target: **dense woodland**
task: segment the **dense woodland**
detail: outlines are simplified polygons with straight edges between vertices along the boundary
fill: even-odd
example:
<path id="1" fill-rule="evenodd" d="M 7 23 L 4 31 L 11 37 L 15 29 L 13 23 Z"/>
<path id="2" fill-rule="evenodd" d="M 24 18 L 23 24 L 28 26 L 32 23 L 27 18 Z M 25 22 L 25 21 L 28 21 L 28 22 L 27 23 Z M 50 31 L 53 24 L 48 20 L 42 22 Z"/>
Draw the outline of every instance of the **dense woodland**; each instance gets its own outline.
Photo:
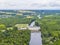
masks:
<path id="1" fill-rule="evenodd" d="M 27 18 L 29 19 L 23 17 L 23 18 L 18 17 L 20 16 L 14 16 L 16 17 L 5 18 L 1 18 L 0 20 L 0 24 L 4 24 L 6 27 L 10 27 L 15 25 L 18 24 L 29 24 L 30 23 L 32 19 L 31 18 Z"/>
<path id="2" fill-rule="evenodd" d="M 39 22 L 41 29 L 42 37 L 42 41 L 43 45 L 60 45 L 60 16 L 51 16 L 49 17 L 44 17 L 40 20 L 36 20 Z"/>
<path id="3" fill-rule="evenodd" d="M 1 18 L 0 21 L 0 31 L 1 29 L 0 34 L 0 45 L 11 45 L 9 44 L 14 45 L 28 45 L 30 40 L 30 31 L 29 30 L 21 31 L 17 30 L 17 28 L 13 26 L 15 26 L 15 24 L 25 24 L 23 23 L 27 24 L 32 23 L 30 22 L 34 19 L 27 18 L 13 17 L 14 18 L 11 17 L 9 18 Z M 40 37 L 42 37 L 42 41 L 43 45 L 60 45 L 59 43 L 60 41 L 60 16 L 52 16 L 48 17 L 44 17 L 41 19 L 36 18 L 35 21 L 36 19 L 36 26 L 37 24 L 39 26 L 40 24 L 42 36 Z M 11 29 L 7 30 L 8 27 L 12 27 L 14 29 Z M 2 32 L 2 30 L 3 30 L 3 31 Z M 5 30 L 5 31 L 4 32 L 4 30 Z"/>
<path id="4" fill-rule="evenodd" d="M 29 24 L 31 22 L 29 21 L 33 19 L 28 18 L 30 19 L 24 18 L 20 18 L 16 16 L 16 17 L 5 18 L 1 18 L 0 21 L 0 45 L 29 45 L 30 37 L 30 33 L 31 33 L 28 29 L 26 30 L 19 30 L 14 26 L 17 24 Z M 9 28 L 10 27 L 12 28 Z M 10 29 L 7 29 L 8 28 Z"/>
<path id="5" fill-rule="evenodd" d="M 54 15 L 56 16 L 52 15 L 54 16 L 49 16 L 45 15 L 48 17 L 43 16 L 41 19 L 37 18 L 37 16 L 34 16 L 34 18 L 27 18 L 23 16 L 19 16 L 15 15 L 15 16 L 7 18 L 0 18 L 0 45 L 29 45 L 30 37 L 31 31 L 27 30 L 29 29 L 25 30 L 19 30 L 14 26 L 17 24 L 30 24 L 31 22 L 31 21 L 35 20 L 36 21 L 36 25 L 41 27 L 41 30 L 40 30 L 42 34 L 41 37 L 42 37 L 42 41 L 43 45 L 60 45 L 60 16 Z M 9 28 L 10 27 L 9 31 L 7 28 Z"/>
<path id="6" fill-rule="evenodd" d="M 0 32 L 0 45 L 29 45 L 30 37 L 30 31 L 28 30 L 23 31 L 17 30 L 7 30 L 3 32 Z"/>

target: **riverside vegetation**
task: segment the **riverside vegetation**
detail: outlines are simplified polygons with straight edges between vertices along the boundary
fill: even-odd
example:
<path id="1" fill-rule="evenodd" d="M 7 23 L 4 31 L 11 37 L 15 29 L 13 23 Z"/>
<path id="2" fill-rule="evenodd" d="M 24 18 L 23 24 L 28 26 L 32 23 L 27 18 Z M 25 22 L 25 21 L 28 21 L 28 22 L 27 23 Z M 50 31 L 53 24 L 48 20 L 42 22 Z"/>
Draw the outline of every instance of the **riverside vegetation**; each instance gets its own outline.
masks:
<path id="1" fill-rule="evenodd" d="M 40 24 L 42 36 L 42 41 L 43 45 L 60 45 L 60 16 L 50 16 L 48 17 L 43 17 L 40 21 L 38 18 L 37 22 Z"/>

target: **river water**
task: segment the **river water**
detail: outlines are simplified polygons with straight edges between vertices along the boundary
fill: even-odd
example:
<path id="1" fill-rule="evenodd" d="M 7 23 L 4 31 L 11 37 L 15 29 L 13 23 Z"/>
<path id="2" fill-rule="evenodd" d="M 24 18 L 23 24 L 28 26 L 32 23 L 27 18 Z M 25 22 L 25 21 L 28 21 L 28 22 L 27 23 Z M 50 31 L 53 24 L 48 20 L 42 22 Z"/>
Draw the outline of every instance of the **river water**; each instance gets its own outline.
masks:
<path id="1" fill-rule="evenodd" d="M 42 45 L 42 43 L 41 32 L 34 32 L 32 33 L 31 34 L 31 39 L 29 45 Z"/>
<path id="2" fill-rule="evenodd" d="M 42 43 L 41 32 L 39 31 L 37 32 L 31 32 L 31 38 L 29 44 L 30 45 L 42 45 Z M 35 21 L 33 21 L 30 26 L 32 26 L 32 28 L 35 23 Z"/>

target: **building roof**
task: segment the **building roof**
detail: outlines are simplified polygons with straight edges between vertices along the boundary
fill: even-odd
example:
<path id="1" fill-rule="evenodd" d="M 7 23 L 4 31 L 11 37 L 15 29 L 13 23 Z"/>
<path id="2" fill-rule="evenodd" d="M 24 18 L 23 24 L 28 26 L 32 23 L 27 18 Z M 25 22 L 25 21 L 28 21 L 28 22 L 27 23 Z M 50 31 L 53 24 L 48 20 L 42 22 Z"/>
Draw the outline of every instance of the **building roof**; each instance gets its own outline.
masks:
<path id="1" fill-rule="evenodd" d="M 15 27 L 22 28 L 28 27 L 28 24 L 16 24 Z"/>

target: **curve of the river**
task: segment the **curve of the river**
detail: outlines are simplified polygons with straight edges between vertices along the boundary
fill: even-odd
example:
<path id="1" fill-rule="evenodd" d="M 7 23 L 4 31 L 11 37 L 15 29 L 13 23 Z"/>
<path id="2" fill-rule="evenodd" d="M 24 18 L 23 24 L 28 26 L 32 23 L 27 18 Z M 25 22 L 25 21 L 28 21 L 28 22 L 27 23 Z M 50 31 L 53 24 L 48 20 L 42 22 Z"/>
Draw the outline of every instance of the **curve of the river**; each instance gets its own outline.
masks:
<path id="1" fill-rule="evenodd" d="M 31 32 L 31 38 L 29 44 L 30 45 L 42 45 L 42 43 L 41 32 L 39 31 L 37 32 Z M 33 26 L 35 23 L 35 21 L 33 21 L 30 26 Z"/>

